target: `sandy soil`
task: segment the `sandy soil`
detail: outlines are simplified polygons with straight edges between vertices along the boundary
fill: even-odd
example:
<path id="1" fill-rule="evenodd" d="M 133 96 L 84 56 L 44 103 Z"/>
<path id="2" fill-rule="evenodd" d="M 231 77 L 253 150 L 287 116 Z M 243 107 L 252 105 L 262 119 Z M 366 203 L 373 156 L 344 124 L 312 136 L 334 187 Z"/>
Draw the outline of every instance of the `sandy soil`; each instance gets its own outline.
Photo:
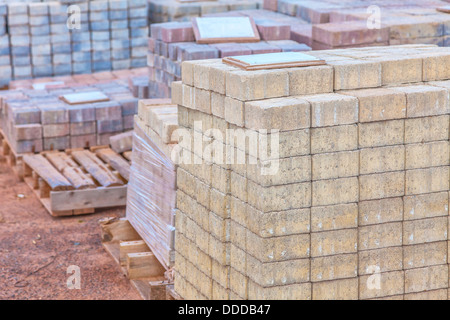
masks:
<path id="1" fill-rule="evenodd" d="M 0 155 L 0 300 L 9 299 L 139 299 L 139 295 L 124 276 L 120 272 L 118 266 L 102 247 L 98 222 L 100 218 L 110 216 L 119 217 L 124 215 L 124 209 L 105 210 L 92 215 L 63 218 L 52 218 L 25 183 L 21 183 L 6 163 L 4 158 Z M 80 266 L 81 275 L 81 290 L 69 290 L 66 283 L 71 274 L 67 274 L 67 268 L 72 265 Z M 18 195 L 24 195 L 23 199 Z"/>

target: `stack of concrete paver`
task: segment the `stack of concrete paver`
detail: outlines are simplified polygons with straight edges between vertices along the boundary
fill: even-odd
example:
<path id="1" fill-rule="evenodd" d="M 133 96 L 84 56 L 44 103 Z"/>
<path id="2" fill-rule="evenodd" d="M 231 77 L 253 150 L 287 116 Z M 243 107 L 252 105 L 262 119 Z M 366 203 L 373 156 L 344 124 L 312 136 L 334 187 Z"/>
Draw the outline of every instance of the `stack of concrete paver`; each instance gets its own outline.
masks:
<path id="1" fill-rule="evenodd" d="M 186 131 L 186 136 L 178 140 L 182 150 L 177 175 L 175 291 L 186 299 L 448 299 L 449 282 L 448 234 L 449 170 L 449 130 L 450 50 L 426 45 L 399 46 L 322 51 L 310 53 L 328 62 L 323 66 L 253 71 L 246 71 L 226 65 L 218 60 L 184 62 L 182 82 L 174 82 L 173 99 L 178 105 L 179 127 Z"/>
<path id="2" fill-rule="evenodd" d="M 434 44 L 441 46 L 449 46 L 449 33 L 450 17 L 447 13 L 438 12 L 436 8 L 448 5 L 448 1 L 442 0 L 420 0 L 387 2 L 382 0 L 376 1 L 358 1 L 350 0 L 346 1 L 328 0 L 319 2 L 307 0 L 265 0 L 264 8 L 300 18 L 312 24 L 308 26 L 301 26 L 296 30 L 299 36 L 310 38 L 310 45 L 316 50 L 347 47 L 376 45 L 392 45 L 421 43 Z"/>
<path id="3" fill-rule="evenodd" d="M 176 21 L 190 21 L 191 18 L 203 16 L 207 14 L 240 10 L 256 9 L 262 6 L 262 0 L 215 0 L 184 2 L 185 3 L 175 0 L 149 0 L 149 21 L 152 23 L 158 23 Z"/>
<path id="4" fill-rule="evenodd" d="M 121 79 L 116 77 L 108 78 L 106 73 L 95 75 L 81 75 L 63 78 L 48 83 L 36 82 L 31 89 L 26 81 L 14 83 L 16 88 L 20 87 L 23 89 L 13 89 L 0 92 L 0 127 L 15 153 L 36 152 L 47 150 L 59 150 L 109 144 L 109 137 L 127 130 L 133 129 L 133 118 L 137 111 L 138 99 L 129 91 L 126 78 Z M 74 93 L 85 93 L 87 92 L 100 92 L 107 96 L 108 101 L 77 104 L 71 105 L 59 98 L 64 95 Z"/>
<path id="5" fill-rule="evenodd" d="M 217 17 L 233 15 L 251 17 L 255 20 L 262 42 L 244 43 L 196 44 L 191 22 L 171 22 L 151 25 L 151 35 L 148 45 L 149 89 L 149 97 L 154 98 L 170 97 L 171 82 L 180 80 L 181 74 L 181 65 L 183 61 L 220 58 L 232 56 L 277 52 L 296 51 L 309 51 L 311 48 L 304 44 L 291 40 L 291 26 L 300 23 L 297 19 L 268 11 L 258 10 L 249 10 L 213 15 L 208 15 Z"/>
<path id="6" fill-rule="evenodd" d="M 127 207 L 127 218 L 161 263 L 168 269 L 174 266 L 174 237 L 175 233 L 174 220 L 176 195 L 176 165 L 172 158 L 172 153 L 178 142 L 176 132 L 177 126 L 177 105 L 171 105 L 170 99 L 152 99 L 150 100 L 139 100 L 139 112 L 135 117 L 135 126 L 133 140 L 133 160 L 131 168 L 131 175 L 128 186 Z"/>
<path id="7" fill-rule="evenodd" d="M 85 0 L 66 4 L 57 1 L 45 2 L 10 2 L 6 4 L 0 4 L 0 75 L 3 83 L 11 79 L 25 79 L 35 77 L 76 74 L 143 67 L 146 63 L 147 40 L 148 34 L 148 6 L 146 0 L 103 0 L 89 1 Z M 8 59 L 12 60 L 10 66 L 5 63 Z M 69 4 L 77 5 L 69 10 Z"/>

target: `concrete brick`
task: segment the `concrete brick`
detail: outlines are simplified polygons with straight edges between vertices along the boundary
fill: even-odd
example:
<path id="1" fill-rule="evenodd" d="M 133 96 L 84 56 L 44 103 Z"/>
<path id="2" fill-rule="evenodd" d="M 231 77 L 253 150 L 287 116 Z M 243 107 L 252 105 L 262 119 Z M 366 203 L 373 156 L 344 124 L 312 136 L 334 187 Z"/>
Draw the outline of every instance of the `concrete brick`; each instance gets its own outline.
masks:
<path id="1" fill-rule="evenodd" d="M 312 300 L 358 300 L 358 278 L 354 278 L 352 279 L 348 279 L 320 282 L 314 283 L 312 287 Z"/>
<path id="2" fill-rule="evenodd" d="M 350 203 L 352 204 L 347 204 L 323 207 L 313 207 L 311 210 L 311 228 L 312 232 L 316 232 L 334 230 L 352 228 L 358 228 L 358 205 L 354 203 Z"/>
<path id="3" fill-rule="evenodd" d="M 431 290 L 436 289 L 448 288 L 448 268 L 447 264 L 442 266 L 436 266 L 409 270 L 405 271 L 405 293 L 411 293 Z"/>
<path id="4" fill-rule="evenodd" d="M 364 250 L 379 249 L 388 247 L 401 246 L 402 244 L 402 222 L 395 222 L 393 223 L 388 223 L 379 225 L 365 226 L 359 228 L 358 245 L 359 250 Z"/>
<path id="5" fill-rule="evenodd" d="M 312 156 L 312 180 L 332 179 L 337 178 L 342 178 L 347 177 L 358 176 L 359 172 L 359 151 L 347 151 L 349 152 L 326 153 L 320 154 L 316 154 Z"/>
<path id="6" fill-rule="evenodd" d="M 405 170 L 405 147 L 401 145 L 397 146 L 364 149 L 360 150 L 360 174 L 368 174 Z"/>
<path id="7" fill-rule="evenodd" d="M 60 124 L 54 124 L 44 125 L 42 126 L 43 132 L 43 137 L 45 138 L 49 138 L 67 136 L 70 134 L 70 128 L 69 123 L 64 123 Z"/>
<path id="8" fill-rule="evenodd" d="M 358 233 L 357 229 L 344 229 L 346 230 L 331 231 L 315 233 L 311 234 L 311 257 L 317 257 L 341 254 L 352 253 L 356 253 L 358 245 Z"/>
<path id="9" fill-rule="evenodd" d="M 408 118 L 413 118 L 437 115 L 448 114 L 450 110 L 448 90 L 447 89 L 430 86 L 420 85 L 418 86 L 411 86 L 394 88 L 394 90 L 405 93 L 407 100 L 407 114 Z"/>
<path id="10" fill-rule="evenodd" d="M 420 244 L 432 242 L 439 241 L 447 240 L 448 234 L 448 217 L 439 217 L 433 218 L 419 220 L 409 221 L 405 221 L 403 227 L 403 244 L 406 245 Z"/>
<path id="11" fill-rule="evenodd" d="M 406 171 L 405 184 L 405 195 L 413 195 L 429 193 L 444 191 L 449 189 L 449 167 L 447 166 L 445 167 L 437 167 L 425 169 L 420 169 L 410 170 Z"/>
<path id="12" fill-rule="evenodd" d="M 359 126 L 359 146 L 364 148 L 395 145 L 404 143 L 405 129 L 405 124 L 404 120 L 393 120 L 389 121 L 378 122 L 368 123 L 361 123 Z"/>
<path id="13" fill-rule="evenodd" d="M 345 255 L 337 255 L 333 256 L 312 258 L 311 261 L 311 281 L 313 282 L 333 280 L 356 277 L 358 273 L 357 267 L 358 263 L 358 254 L 347 254 Z"/>
<path id="14" fill-rule="evenodd" d="M 211 114 L 211 95 L 210 91 L 209 91 L 196 88 L 194 90 L 194 97 L 195 109 L 208 114 Z"/>
<path id="15" fill-rule="evenodd" d="M 334 67 L 334 90 L 344 90 L 364 88 L 381 87 L 381 65 L 379 62 L 375 62 L 359 60 L 345 60 L 343 61 L 338 61 L 330 62 L 328 63 Z"/>
<path id="16" fill-rule="evenodd" d="M 359 189 L 360 200 L 370 200 L 387 198 L 394 197 L 403 196 L 405 192 L 405 172 L 392 172 L 388 173 L 376 174 L 360 176 L 359 180 L 360 190 Z"/>
<path id="17" fill-rule="evenodd" d="M 406 96 L 403 92 L 398 92 L 394 90 L 385 88 L 379 88 L 375 89 L 367 89 L 341 92 L 341 94 L 349 95 L 357 98 L 359 103 L 359 122 L 369 122 L 386 120 L 401 119 L 406 118 Z"/>
<path id="18" fill-rule="evenodd" d="M 400 245 L 399 247 L 390 247 L 379 249 L 370 250 L 364 251 L 359 251 L 358 254 L 359 261 L 358 266 L 358 275 L 371 275 L 377 272 L 381 273 L 393 271 L 399 271 L 403 270 L 403 249 Z"/>
<path id="19" fill-rule="evenodd" d="M 380 224 L 389 222 L 402 221 L 403 219 L 403 210 L 404 206 L 402 197 L 396 198 L 389 198 L 378 200 L 363 201 L 359 202 L 359 225 L 362 226 L 367 225 Z"/>
<path id="20" fill-rule="evenodd" d="M 352 97 L 332 93 L 330 94 L 325 94 L 301 97 L 311 103 L 311 127 L 321 127 L 351 124 L 358 122 L 358 103 L 357 99 Z"/>
<path id="21" fill-rule="evenodd" d="M 249 102 L 245 103 L 245 127 L 251 129 L 257 130 L 262 129 L 277 129 L 281 131 L 287 131 L 308 128 L 310 127 L 311 111 L 310 104 L 305 100 L 297 98 L 278 98 L 265 100 Z"/>
<path id="22" fill-rule="evenodd" d="M 437 53 L 431 53 L 423 59 L 423 81 L 427 81 L 446 80 L 450 78 L 450 74 L 448 70 L 448 67 L 450 63 L 450 55 L 443 53 L 435 52 Z"/>
<path id="23" fill-rule="evenodd" d="M 360 299 L 367 299 L 399 295 L 404 293 L 404 283 L 405 275 L 403 271 L 397 271 L 395 272 L 381 273 L 381 274 L 372 276 L 368 275 L 360 277 L 359 282 L 359 287 Z M 375 279 L 370 277 L 376 277 L 379 276 L 380 282 L 380 288 L 374 287 L 373 279 Z"/>
<path id="24" fill-rule="evenodd" d="M 448 300 L 448 290 L 446 289 L 440 289 L 438 290 L 434 290 L 417 293 L 415 293 L 405 294 L 404 299 L 405 300 L 412 300 L 416 301 L 423 300 L 433 300 L 431 301 L 440 300 Z"/>
<path id="25" fill-rule="evenodd" d="M 358 180 L 355 176 L 354 178 L 344 178 L 340 179 L 328 180 L 314 181 L 312 184 L 312 206 L 324 206 L 345 203 L 357 202 L 359 198 Z"/>
<path id="26" fill-rule="evenodd" d="M 315 67 L 295 68 L 288 69 L 289 75 L 289 95 L 308 95 L 324 93 L 329 93 L 333 92 L 333 68 L 329 66 L 313 66 Z"/>
<path id="27" fill-rule="evenodd" d="M 449 201 L 448 196 L 448 192 L 445 192 L 429 194 L 409 196 L 404 197 L 404 208 L 405 212 L 404 216 L 404 220 L 413 220 L 436 217 L 441 216 L 448 216 L 448 203 Z"/>
<path id="28" fill-rule="evenodd" d="M 311 129 L 311 154 L 321 153 L 353 150 L 357 149 L 357 125 L 345 125 L 347 126 L 342 126 L 322 128 L 315 128 Z"/>
<path id="29" fill-rule="evenodd" d="M 245 125 L 244 114 L 244 103 L 241 101 L 232 98 L 226 97 L 225 96 L 225 100 L 224 104 L 225 108 L 225 113 L 224 113 L 226 121 L 236 125 L 242 127 Z"/>
<path id="30" fill-rule="evenodd" d="M 421 268 L 430 266 L 447 264 L 447 255 L 448 245 L 446 241 L 441 241 L 443 242 L 438 242 L 408 246 L 403 246 L 403 257 L 404 261 L 403 264 L 405 269 Z"/>
<path id="31" fill-rule="evenodd" d="M 429 117 L 422 118 L 410 119 L 405 120 L 405 143 L 420 143 L 432 141 L 447 140 L 449 135 L 449 118 L 448 114 L 443 116 Z"/>
<path id="32" fill-rule="evenodd" d="M 443 141 L 437 142 L 406 145 L 406 169 L 415 169 L 432 167 L 443 166 L 449 165 L 449 141 Z"/>
<path id="33" fill-rule="evenodd" d="M 264 288 L 258 285 L 252 281 L 248 281 L 248 299 L 251 300 L 311 300 L 311 283 L 296 284 L 284 286 L 272 287 L 268 288 Z"/>

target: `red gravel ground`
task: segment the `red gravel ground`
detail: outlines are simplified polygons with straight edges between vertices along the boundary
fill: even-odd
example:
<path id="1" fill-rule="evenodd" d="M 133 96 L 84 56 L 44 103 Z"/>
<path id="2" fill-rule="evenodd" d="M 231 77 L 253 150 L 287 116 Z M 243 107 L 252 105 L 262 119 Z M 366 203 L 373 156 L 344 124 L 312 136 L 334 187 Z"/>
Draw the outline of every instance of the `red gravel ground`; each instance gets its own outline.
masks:
<path id="1" fill-rule="evenodd" d="M 105 210 L 92 215 L 63 218 L 52 218 L 25 183 L 21 182 L 6 163 L 4 158 L 0 155 L 0 300 L 11 299 L 55 299 L 66 300 L 75 299 L 79 300 L 110 299 L 140 299 L 139 295 L 119 270 L 118 266 L 102 247 L 98 222 L 99 218 L 111 216 L 119 217 L 124 215 L 124 209 Z M 72 265 L 79 266 L 81 271 L 81 290 L 69 290 L 66 285 L 68 277 L 72 274 L 67 274 L 67 268 Z M 17 195 L 24 195 L 23 200 Z"/>

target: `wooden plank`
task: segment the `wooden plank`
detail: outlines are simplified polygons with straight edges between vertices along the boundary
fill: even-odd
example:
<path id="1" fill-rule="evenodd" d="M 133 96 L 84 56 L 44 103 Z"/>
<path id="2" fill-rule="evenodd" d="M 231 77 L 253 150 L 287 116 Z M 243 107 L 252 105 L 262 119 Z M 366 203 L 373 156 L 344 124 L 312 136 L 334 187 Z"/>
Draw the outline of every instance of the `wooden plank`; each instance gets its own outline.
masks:
<path id="1" fill-rule="evenodd" d="M 125 217 L 120 219 L 112 217 L 108 217 L 99 220 L 100 225 L 102 233 L 102 241 L 105 242 L 135 241 L 142 239 L 129 222 Z M 118 264 L 119 262 L 119 252 L 118 250 L 117 259 Z"/>
<path id="2" fill-rule="evenodd" d="M 251 17 L 197 17 L 192 19 L 192 23 L 196 42 L 200 44 L 221 43 L 226 43 L 233 42 L 237 43 L 254 42 L 260 41 L 260 36 L 254 21 Z"/>
<path id="3" fill-rule="evenodd" d="M 132 151 L 128 151 L 123 153 L 124 158 L 130 161 L 132 160 Z"/>
<path id="4" fill-rule="evenodd" d="M 93 178 L 99 182 L 99 184 L 105 187 L 109 187 L 120 186 L 124 184 L 121 180 L 117 178 L 97 156 L 91 152 L 87 150 L 81 151 L 73 151 L 72 154 L 73 158 L 81 165 L 85 168 L 85 170 L 91 174 Z"/>
<path id="5" fill-rule="evenodd" d="M 50 196 L 51 202 L 51 209 L 54 211 L 72 210 L 90 208 L 106 208 L 126 205 L 127 197 L 127 186 L 120 186 L 118 187 L 99 187 L 95 189 L 76 190 L 60 192 L 51 192 Z"/>
<path id="6" fill-rule="evenodd" d="M 51 189 L 55 191 L 68 190 L 73 190 L 74 188 L 68 180 L 50 164 L 48 160 L 38 153 L 37 155 L 24 155 L 23 159 L 30 168 L 34 171 L 48 184 Z"/>
<path id="7" fill-rule="evenodd" d="M 145 252 L 143 253 L 131 253 L 127 255 L 127 262 L 126 266 L 129 279 L 135 279 L 162 276 L 164 275 L 165 269 L 159 262 L 155 255 L 150 252 Z"/>
<path id="8" fill-rule="evenodd" d="M 46 157 L 52 165 L 56 167 L 57 170 L 63 174 L 74 187 L 76 190 L 96 188 L 96 184 L 90 176 L 86 174 L 70 156 L 63 152 L 54 152 L 52 153 L 45 153 Z"/>
<path id="9" fill-rule="evenodd" d="M 108 164 L 115 170 L 125 179 L 128 181 L 130 176 L 130 166 L 129 162 L 125 160 L 122 156 L 116 153 L 116 152 L 109 148 L 103 148 L 105 149 L 100 149 L 96 151 L 96 153 L 104 162 Z"/>
<path id="10" fill-rule="evenodd" d="M 122 265 L 126 265 L 127 257 L 128 253 L 150 252 L 150 250 L 147 245 L 143 240 L 140 240 L 136 241 L 127 241 L 121 242 L 119 246 L 120 250 L 120 264 Z"/>

